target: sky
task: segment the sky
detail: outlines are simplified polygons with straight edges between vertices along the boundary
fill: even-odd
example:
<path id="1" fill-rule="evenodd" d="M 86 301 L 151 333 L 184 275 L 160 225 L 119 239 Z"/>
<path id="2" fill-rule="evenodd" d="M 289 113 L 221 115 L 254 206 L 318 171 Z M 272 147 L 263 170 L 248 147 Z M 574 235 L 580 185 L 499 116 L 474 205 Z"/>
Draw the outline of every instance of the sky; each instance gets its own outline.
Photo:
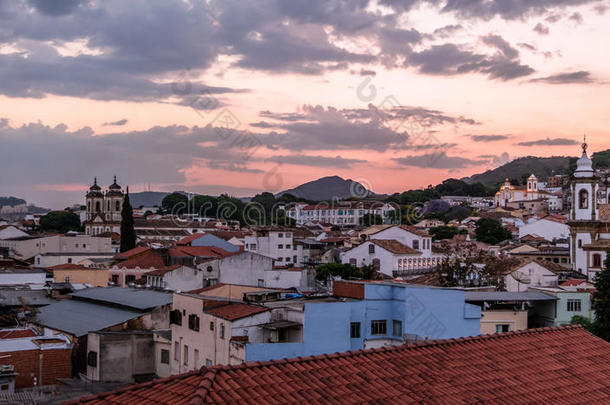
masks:
<path id="1" fill-rule="evenodd" d="M 114 176 L 132 192 L 183 190 L 216 195 L 251 196 L 262 191 L 278 192 L 326 175 L 355 179 L 376 193 L 389 193 L 436 184 L 449 177 L 459 178 L 488 170 L 521 156 L 578 155 L 584 133 L 591 151 L 610 149 L 610 23 L 610 1 L 578 0 L 349 0 L 331 1 L 303 0 L 208 0 L 204 1 L 170 0 L 97 1 L 65 0 L 0 0 L 0 196 L 17 196 L 37 205 L 56 208 L 84 202 L 84 193 L 97 176 L 99 185 L 108 186 Z"/>

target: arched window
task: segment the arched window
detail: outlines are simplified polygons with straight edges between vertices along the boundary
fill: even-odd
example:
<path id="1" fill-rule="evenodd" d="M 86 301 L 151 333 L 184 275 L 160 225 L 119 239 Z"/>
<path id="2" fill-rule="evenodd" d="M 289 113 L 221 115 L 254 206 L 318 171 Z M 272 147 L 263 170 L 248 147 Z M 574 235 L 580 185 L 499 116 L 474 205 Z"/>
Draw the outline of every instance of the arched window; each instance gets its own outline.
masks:
<path id="1" fill-rule="evenodd" d="M 101 210 L 101 206 L 99 201 L 98 200 L 95 204 L 96 210 L 96 212 L 100 212 Z"/>
<path id="2" fill-rule="evenodd" d="M 593 267 L 601 268 L 601 263 L 602 262 L 601 258 L 601 254 L 595 253 L 597 254 L 593 254 Z"/>
<path id="3" fill-rule="evenodd" d="M 588 209 L 588 191 L 583 189 L 584 190 L 580 190 L 579 195 L 579 208 L 582 209 Z"/>
<path id="4" fill-rule="evenodd" d="M 89 200 L 87 203 L 87 211 L 91 211 L 91 203 Z"/>
<path id="5" fill-rule="evenodd" d="M 115 209 L 116 211 L 120 211 L 120 201 L 117 200 L 115 203 Z"/>
<path id="6" fill-rule="evenodd" d="M 108 201 L 107 204 L 107 211 L 110 211 L 110 201 Z"/>

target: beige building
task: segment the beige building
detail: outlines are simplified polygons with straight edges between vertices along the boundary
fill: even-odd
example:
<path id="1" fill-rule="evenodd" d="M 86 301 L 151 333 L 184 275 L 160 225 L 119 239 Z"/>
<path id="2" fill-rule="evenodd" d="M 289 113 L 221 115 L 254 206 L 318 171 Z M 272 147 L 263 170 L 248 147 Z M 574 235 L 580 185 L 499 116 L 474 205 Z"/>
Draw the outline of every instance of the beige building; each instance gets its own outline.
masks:
<path id="1" fill-rule="evenodd" d="M 528 325 L 528 309 L 516 309 L 512 310 L 504 309 L 499 309 L 495 310 L 481 311 L 481 334 L 488 334 L 521 330 L 527 329 Z"/>
<path id="2" fill-rule="evenodd" d="M 194 294 L 177 293 L 173 294 L 173 310 L 170 317 L 172 345 L 171 354 L 171 374 L 178 374 L 197 369 L 203 366 L 209 366 L 219 364 L 240 364 L 245 362 L 245 347 L 242 343 L 244 339 L 261 338 L 253 335 L 262 333 L 259 325 L 270 322 L 271 313 L 268 308 L 256 305 L 251 305 L 232 300 L 222 300 Z"/>
<path id="3" fill-rule="evenodd" d="M 61 253 L 68 257 L 71 253 L 77 255 L 103 253 L 115 253 L 116 248 L 112 246 L 112 242 L 110 237 L 97 237 L 86 235 L 54 235 L 50 236 L 37 238 L 24 238 L 4 240 L 0 240 L 0 247 L 6 247 L 14 251 L 15 255 L 20 258 L 26 260 L 38 255 L 42 255 L 50 253 L 56 254 Z"/>
<path id="4" fill-rule="evenodd" d="M 88 268 L 84 266 L 76 264 L 69 264 L 67 263 L 54 266 L 49 268 L 53 273 L 53 281 L 56 283 L 87 284 L 97 287 L 107 287 L 109 280 L 109 273 L 108 269 Z"/>

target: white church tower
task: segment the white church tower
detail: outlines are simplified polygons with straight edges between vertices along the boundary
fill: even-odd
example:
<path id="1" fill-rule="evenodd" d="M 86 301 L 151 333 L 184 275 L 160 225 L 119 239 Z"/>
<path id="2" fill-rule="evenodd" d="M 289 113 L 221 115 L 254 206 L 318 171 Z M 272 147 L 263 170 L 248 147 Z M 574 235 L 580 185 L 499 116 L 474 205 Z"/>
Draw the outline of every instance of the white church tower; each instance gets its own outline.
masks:
<path id="1" fill-rule="evenodd" d="M 582 145 L 582 156 L 578 159 L 576 169 L 571 180 L 571 208 L 569 220 L 571 238 L 570 245 L 571 259 L 574 270 L 585 275 L 591 280 L 595 278 L 598 272 L 602 270 L 606 257 L 606 251 L 610 249 L 610 225 L 608 216 L 610 212 L 608 202 L 608 188 L 604 179 L 599 177 L 593 169 L 593 163 L 587 154 L 587 144 L 585 139 Z"/>

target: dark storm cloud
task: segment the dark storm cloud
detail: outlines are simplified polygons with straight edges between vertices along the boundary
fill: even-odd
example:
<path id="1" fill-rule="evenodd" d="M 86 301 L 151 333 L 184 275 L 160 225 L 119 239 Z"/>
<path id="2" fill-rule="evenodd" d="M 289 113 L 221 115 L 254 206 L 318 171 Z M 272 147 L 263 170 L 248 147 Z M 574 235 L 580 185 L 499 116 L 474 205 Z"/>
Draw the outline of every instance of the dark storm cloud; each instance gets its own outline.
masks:
<path id="1" fill-rule="evenodd" d="M 277 155 L 265 160 L 276 163 L 312 167 L 329 167 L 347 169 L 358 163 L 366 163 L 366 160 L 345 158 L 338 155 L 336 157 L 332 157 L 308 155 Z"/>
<path id="2" fill-rule="evenodd" d="M 489 36 L 484 38 L 489 44 L 500 51 L 500 55 L 489 56 L 462 49 L 456 45 L 449 43 L 441 45 L 435 45 L 428 49 L 410 54 L 406 64 L 418 67 L 419 71 L 426 74 L 447 75 L 454 75 L 468 73 L 480 73 L 485 74 L 492 79 L 509 80 L 534 73 L 534 69 L 527 65 L 523 65 L 517 60 L 518 52 L 499 36 Z"/>
<path id="3" fill-rule="evenodd" d="M 123 126 L 127 124 L 128 120 L 126 119 L 121 119 L 116 121 L 110 122 L 106 122 L 101 125 L 105 126 Z"/>
<path id="4" fill-rule="evenodd" d="M 392 159 L 402 165 L 423 168 L 448 169 L 458 169 L 487 163 L 487 160 L 482 160 L 470 159 L 457 156 L 448 156 L 445 151 L 436 153 L 432 153 L 421 155 L 411 155 Z"/>
<path id="5" fill-rule="evenodd" d="M 503 140 L 507 139 L 510 137 L 507 135 L 496 134 L 493 134 L 489 135 L 470 135 L 471 138 L 476 142 L 491 142 Z"/>
<path id="6" fill-rule="evenodd" d="M 576 145 L 580 143 L 572 139 L 562 138 L 545 138 L 547 139 L 542 139 L 530 141 L 526 141 L 517 143 L 517 145 L 522 146 L 555 146 Z"/>
<path id="7" fill-rule="evenodd" d="M 577 71 L 573 72 L 560 73 L 556 74 L 545 77 L 532 79 L 531 82 L 541 82 L 551 84 L 569 84 L 580 83 L 585 84 L 590 83 L 594 83 L 595 81 L 591 76 L 590 72 L 586 71 Z"/>

